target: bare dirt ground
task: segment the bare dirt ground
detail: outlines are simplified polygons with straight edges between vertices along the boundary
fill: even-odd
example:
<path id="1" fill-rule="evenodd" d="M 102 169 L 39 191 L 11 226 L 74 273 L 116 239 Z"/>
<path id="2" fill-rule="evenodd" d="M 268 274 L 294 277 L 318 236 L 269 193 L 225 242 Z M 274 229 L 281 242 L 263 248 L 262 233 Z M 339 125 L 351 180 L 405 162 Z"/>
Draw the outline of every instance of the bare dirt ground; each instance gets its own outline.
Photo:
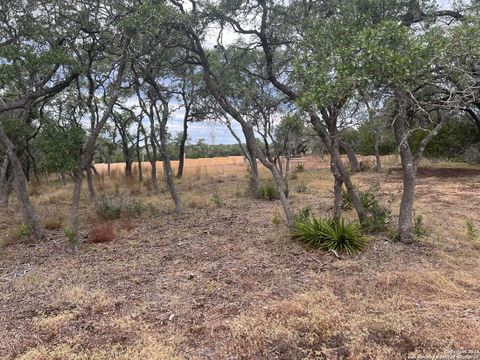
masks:
<path id="1" fill-rule="evenodd" d="M 463 349 L 480 358 L 480 241 L 467 234 L 467 220 L 480 230 L 480 169 L 425 167 L 419 173 L 416 212 L 422 215 L 429 233 L 412 246 L 391 242 L 386 234 L 373 236 L 364 254 L 338 259 L 321 251 L 310 251 L 289 238 L 278 203 L 251 199 L 242 194 L 247 180 L 242 170 L 236 175 L 194 175 L 178 183 L 188 208 L 182 215 L 174 214 L 167 194 L 154 198 L 143 187 L 134 191 L 138 199 L 155 204 L 161 210 L 153 216 L 114 221 L 116 236 L 112 242 L 99 244 L 83 243 L 77 254 L 72 254 L 62 229 L 49 230 L 47 241 L 18 240 L 12 234 L 19 223 L 15 206 L 0 215 L 0 357 L 4 359 L 379 359 L 404 359 L 408 356 L 442 354 Z M 332 202 L 332 180 L 325 163 L 312 158 L 291 183 L 291 203 L 296 210 L 309 205 L 316 215 L 329 215 Z M 37 189 L 33 198 L 43 217 L 58 217 L 66 223 L 70 190 L 53 186 Z M 378 182 L 384 199 L 394 196 L 400 188 L 401 173 L 393 166 L 380 175 L 367 171 L 354 176 L 355 184 L 364 189 Z M 97 219 L 92 205 L 85 198 L 82 205 L 85 232 Z M 306 186 L 307 192 L 296 192 L 299 185 Z M 395 214 L 399 199 L 392 206 Z"/>

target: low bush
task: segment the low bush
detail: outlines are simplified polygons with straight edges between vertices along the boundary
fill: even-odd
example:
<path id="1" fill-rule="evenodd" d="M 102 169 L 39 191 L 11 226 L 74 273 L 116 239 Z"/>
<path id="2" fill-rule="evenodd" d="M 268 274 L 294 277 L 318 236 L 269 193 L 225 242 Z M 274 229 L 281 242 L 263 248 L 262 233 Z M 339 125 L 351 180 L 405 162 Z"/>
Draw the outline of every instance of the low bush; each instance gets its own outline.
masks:
<path id="1" fill-rule="evenodd" d="M 475 144 L 471 145 L 464 150 L 463 155 L 463 160 L 471 164 L 480 164 L 480 144 L 476 143 L 478 144 Z"/>
<path id="2" fill-rule="evenodd" d="M 119 196 L 115 196 L 111 198 L 104 195 L 98 200 L 96 207 L 96 214 L 103 220 L 116 220 L 123 216 L 128 217 L 137 218 L 143 216 L 146 211 L 150 215 L 157 214 L 157 209 L 151 204 L 146 205 L 141 201 L 135 198 L 128 196 L 123 197 Z"/>
<path id="3" fill-rule="evenodd" d="M 69 227 L 65 227 L 67 228 L 64 228 L 64 233 L 67 238 L 70 245 L 72 246 L 76 246 L 78 243 L 77 232 L 76 234 L 75 230 Z"/>
<path id="4" fill-rule="evenodd" d="M 303 163 L 298 163 L 295 168 L 297 172 L 301 172 L 305 170 L 305 167 Z"/>
<path id="5" fill-rule="evenodd" d="M 88 242 L 93 243 L 100 243 L 109 242 L 113 240 L 114 238 L 114 234 L 113 227 L 111 223 L 107 223 L 103 224 L 99 224 L 95 225 L 90 229 L 88 237 Z"/>
<path id="6" fill-rule="evenodd" d="M 30 226 L 23 224 L 19 224 L 16 230 L 16 237 L 19 239 L 27 239 L 31 236 L 33 231 L 31 226 Z"/>
<path id="7" fill-rule="evenodd" d="M 224 206 L 224 202 L 221 196 L 217 193 L 215 193 L 212 197 L 212 202 L 214 203 L 217 208 L 223 207 Z"/>
<path id="8" fill-rule="evenodd" d="M 123 203 L 122 201 L 121 212 L 122 212 L 129 217 L 137 218 L 142 216 L 143 215 L 145 211 L 145 207 L 144 203 L 134 198 L 127 198 Z"/>
<path id="9" fill-rule="evenodd" d="M 428 231 L 424 224 L 423 217 L 422 215 L 416 215 L 414 221 L 414 225 L 413 232 L 415 236 L 420 237 L 425 236 L 428 232 Z"/>
<path id="10" fill-rule="evenodd" d="M 365 191 L 357 190 L 362 205 L 369 214 L 369 216 L 366 222 L 362 224 L 362 227 L 369 232 L 377 232 L 385 230 L 387 224 L 388 224 L 391 214 L 390 208 L 381 204 L 378 199 L 379 197 L 379 187 L 377 183 Z M 351 209 L 353 206 L 351 196 L 346 190 L 342 190 L 342 209 Z M 389 205 L 393 202 L 393 198 L 389 201 Z"/>
<path id="11" fill-rule="evenodd" d="M 348 223 L 343 219 L 306 218 L 308 219 L 297 221 L 292 232 L 293 237 L 298 240 L 305 243 L 308 247 L 319 248 L 329 251 L 345 252 L 352 255 L 357 253 L 363 250 L 367 240 L 363 235 L 357 223 Z"/>
<path id="12" fill-rule="evenodd" d="M 273 183 L 269 182 L 270 183 L 265 183 L 260 185 L 259 194 L 259 198 L 264 200 L 268 200 L 270 201 L 278 199 L 279 197 L 275 187 Z"/>
<path id="13" fill-rule="evenodd" d="M 307 206 L 303 208 L 296 214 L 294 219 L 295 223 L 298 223 L 306 221 L 310 219 L 311 215 L 311 208 Z"/>
<path id="14" fill-rule="evenodd" d="M 102 195 L 99 199 L 96 205 L 96 211 L 98 216 L 103 220 L 114 220 L 120 218 L 122 208 L 121 204 L 113 199 L 106 196 Z"/>

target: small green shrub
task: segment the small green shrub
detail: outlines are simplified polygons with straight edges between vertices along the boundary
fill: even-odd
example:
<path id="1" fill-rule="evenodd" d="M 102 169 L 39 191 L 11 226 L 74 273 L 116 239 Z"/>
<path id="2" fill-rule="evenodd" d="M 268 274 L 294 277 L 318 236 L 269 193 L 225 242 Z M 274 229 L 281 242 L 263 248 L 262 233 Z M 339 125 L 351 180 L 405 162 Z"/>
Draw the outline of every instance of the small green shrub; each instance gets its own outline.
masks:
<path id="1" fill-rule="evenodd" d="M 308 186 L 303 183 L 299 183 L 296 187 L 296 192 L 299 193 L 306 193 L 308 189 L 307 187 Z"/>
<path id="2" fill-rule="evenodd" d="M 365 191 L 357 190 L 362 205 L 369 214 L 369 216 L 366 222 L 362 224 L 362 227 L 369 232 L 376 232 L 383 231 L 388 223 L 391 215 L 391 211 L 388 207 L 381 205 L 378 199 L 379 189 L 379 185 L 375 184 Z M 344 210 L 353 208 L 351 196 L 346 190 L 342 190 L 342 207 Z M 389 201 L 390 205 L 394 200 L 393 198 Z"/>
<path id="3" fill-rule="evenodd" d="M 33 231 L 31 226 L 26 225 L 22 223 L 23 224 L 18 225 L 17 229 L 16 230 L 16 237 L 19 239 L 25 239 L 29 238 L 32 234 Z"/>
<path id="4" fill-rule="evenodd" d="M 71 246 L 74 246 L 78 244 L 78 241 L 77 234 L 74 229 L 73 229 L 69 227 L 65 227 L 64 229 L 64 233 L 67 238 L 68 241 Z"/>
<path id="5" fill-rule="evenodd" d="M 399 235 L 398 230 L 392 227 L 391 226 L 388 230 L 387 234 L 387 238 L 392 242 L 396 242 L 400 240 L 400 236 Z"/>
<path id="6" fill-rule="evenodd" d="M 359 226 L 355 223 L 348 223 L 341 219 L 336 219 L 312 218 L 306 220 L 298 221 L 295 225 L 292 234 L 294 238 L 305 243 L 308 247 L 321 248 L 330 251 L 334 251 L 345 252 L 349 254 L 355 254 L 363 250 L 367 240 L 362 234 Z"/>
<path id="7" fill-rule="evenodd" d="M 259 198 L 264 200 L 268 200 L 270 201 L 278 199 L 279 197 L 275 187 L 273 183 L 269 182 L 270 183 L 265 183 L 260 185 L 259 194 Z"/>
<path id="8" fill-rule="evenodd" d="M 467 238 L 472 241 L 477 239 L 478 237 L 478 232 L 475 226 L 472 221 L 468 220 L 466 221 L 467 233 Z"/>
<path id="9" fill-rule="evenodd" d="M 145 211 L 145 205 L 140 201 L 134 198 L 128 198 L 126 202 L 121 206 L 120 207 L 120 213 L 124 212 L 127 216 L 135 218 L 141 217 Z"/>
<path id="10" fill-rule="evenodd" d="M 151 203 L 147 203 L 145 206 L 146 211 L 149 217 L 155 218 L 153 217 L 158 217 L 160 213 L 160 211 L 158 208 L 158 207 Z"/>
<path id="11" fill-rule="evenodd" d="M 221 196 L 217 193 L 215 193 L 212 197 L 212 202 L 214 203 L 217 208 L 223 207 L 224 206 L 224 202 Z"/>
<path id="12" fill-rule="evenodd" d="M 307 206 L 307 207 L 302 208 L 295 216 L 294 219 L 295 223 L 298 223 L 306 221 L 310 219 L 311 215 L 311 208 Z"/>
<path id="13" fill-rule="evenodd" d="M 297 172 L 303 172 L 305 170 L 304 163 L 298 163 L 295 168 Z"/>
<path id="14" fill-rule="evenodd" d="M 121 204 L 111 199 L 104 195 L 101 196 L 96 205 L 96 211 L 98 216 L 103 220 L 114 220 L 120 218 L 121 214 L 121 208 L 122 208 Z"/>
<path id="15" fill-rule="evenodd" d="M 422 215 L 416 215 L 414 221 L 414 225 L 413 232 L 415 236 L 420 237 L 421 237 L 427 234 L 428 231 L 424 224 L 423 217 Z"/>

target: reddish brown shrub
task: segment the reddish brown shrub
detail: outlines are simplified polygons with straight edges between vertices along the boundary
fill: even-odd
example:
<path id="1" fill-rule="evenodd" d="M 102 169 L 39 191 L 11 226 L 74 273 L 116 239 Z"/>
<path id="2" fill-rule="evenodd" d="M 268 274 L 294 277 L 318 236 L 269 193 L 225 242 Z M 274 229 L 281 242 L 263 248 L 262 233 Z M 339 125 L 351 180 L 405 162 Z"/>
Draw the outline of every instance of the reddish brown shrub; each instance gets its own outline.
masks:
<path id="1" fill-rule="evenodd" d="M 115 236 L 114 234 L 113 227 L 111 223 L 107 223 L 103 224 L 98 224 L 93 226 L 90 230 L 88 238 L 88 242 L 93 243 L 98 243 L 109 242 L 113 240 Z"/>

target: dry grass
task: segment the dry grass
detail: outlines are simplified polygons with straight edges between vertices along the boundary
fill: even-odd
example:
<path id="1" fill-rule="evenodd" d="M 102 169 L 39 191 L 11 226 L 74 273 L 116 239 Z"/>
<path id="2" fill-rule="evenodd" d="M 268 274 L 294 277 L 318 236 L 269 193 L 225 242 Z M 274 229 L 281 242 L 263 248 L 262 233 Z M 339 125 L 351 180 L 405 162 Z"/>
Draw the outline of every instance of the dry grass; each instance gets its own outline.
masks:
<path id="1" fill-rule="evenodd" d="M 175 214 L 168 191 L 154 197 L 148 189 L 148 180 L 141 184 L 123 182 L 120 169 L 117 178 L 97 177 L 96 184 L 106 193 L 134 194 L 139 201 L 153 204 L 159 211 L 153 216 L 146 214 L 141 218 L 123 218 L 113 223 L 117 238 L 100 246 L 84 243 L 76 255 L 72 255 L 63 233 L 50 229 L 47 242 L 31 243 L 8 240 L 0 255 L 0 358 L 5 359 L 379 359 L 405 359 L 408 354 L 441 355 L 457 349 L 480 349 L 480 279 L 480 240 L 468 235 L 466 221 L 480 230 L 478 215 L 480 171 L 476 168 L 429 162 L 419 172 L 416 213 L 423 216 L 429 233 L 413 245 L 392 244 L 384 234 L 374 237 L 363 254 L 338 260 L 329 254 L 309 251 L 289 239 L 279 204 L 250 199 L 244 195 L 247 184 L 244 164 L 237 163 L 234 170 L 207 166 L 208 159 L 176 183 L 187 207 L 182 215 Z M 295 211 L 309 205 L 315 215 L 331 215 L 333 179 L 328 169 L 328 159 L 304 158 L 305 171 L 298 171 L 291 183 L 291 202 Z M 401 175 L 394 158 L 383 161 L 386 167 L 383 175 L 368 171 L 353 175 L 354 181 L 361 189 L 380 182 L 382 198 L 387 199 L 401 188 Z M 67 213 L 71 187 L 42 186 L 33 198 L 44 219 Z M 85 195 L 81 202 L 82 232 L 87 233 L 91 225 L 97 223 L 94 208 Z M 15 209 L 0 214 L 0 240 L 5 241 L 6 233 L 20 223 Z M 306 192 L 294 191 L 299 184 L 306 184 Z M 393 207 L 395 217 L 399 200 L 398 196 Z M 262 169 L 261 178 L 266 181 L 268 174 Z M 353 219 L 355 214 L 351 211 L 345 215 Z"/>
<path id="2" fill-rule="evenodd" d="M 49 216 L 51 217 L 47 217 L 43 218 L 43 224 L 46 230 L 50 230 L 61 229 L 63 225 L 63 219 L 60 218 L 55 216 Z"/>

